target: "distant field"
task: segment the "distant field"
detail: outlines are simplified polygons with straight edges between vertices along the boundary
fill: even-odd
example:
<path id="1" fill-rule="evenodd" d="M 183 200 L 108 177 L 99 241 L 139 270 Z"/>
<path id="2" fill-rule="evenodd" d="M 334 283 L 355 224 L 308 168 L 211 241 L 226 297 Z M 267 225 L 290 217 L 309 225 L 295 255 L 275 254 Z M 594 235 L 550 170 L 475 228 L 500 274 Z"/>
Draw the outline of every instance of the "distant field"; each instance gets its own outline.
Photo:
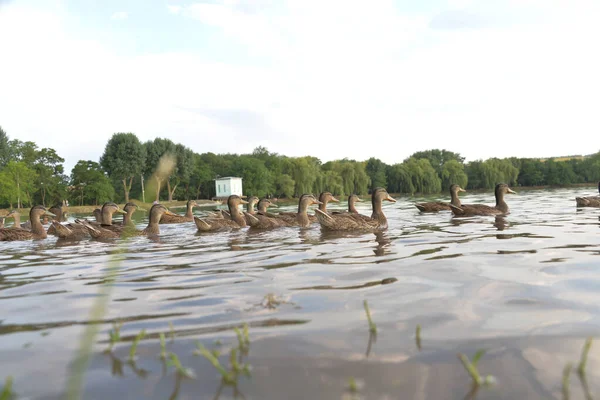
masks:
<path id="1" fill-rule="evenodd" d="M 538 159 L 543 162 L 547 161 L 549 159 L 553 159 L 553 160 L 558 162 L 567 161 L 573 159 L 582 160 L 589 156 L 576 155 L 574 156 L 564 156 L 558 157 L 542 158 Z"/>

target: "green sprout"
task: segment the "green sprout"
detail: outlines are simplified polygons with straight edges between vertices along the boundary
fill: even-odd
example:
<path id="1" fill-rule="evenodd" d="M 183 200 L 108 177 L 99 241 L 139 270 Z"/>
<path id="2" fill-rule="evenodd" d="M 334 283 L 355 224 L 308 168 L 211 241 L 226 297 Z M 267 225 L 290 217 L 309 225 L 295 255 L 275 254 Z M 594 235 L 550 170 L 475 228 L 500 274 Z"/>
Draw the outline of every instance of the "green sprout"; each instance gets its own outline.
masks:
<path id="1" fill-rule="evenodd" d="M 10 376 L 6 378 L 4 386 L 1 391 L 0 394 L 0 400 L 9 400 L 13 395 L 12 386 L 13 378 Z"/>
<path id="2" fill-rule="evenodd" d="M 142 329 L 135 338 L 130 349 L 129 356 L 129 361 L 133 361 L 135 359 L 136 351 L 139 341 L 143 339 L 145 337 L 146 333 L 145 329 Z"/>
<path id="3" fill-rule="evenodd" d="M 568 400 L 570 396 L 569 394 L 570 376 L 572 368 L 572 363 L 568 363 L 565 367 L 563 371 L 562 384 L 563 399 Z"/>
<path id="4" fill-rule="evenodd" d="M 580 376 L 584 375 L 590 349 L 591 349 L 593 337 L 588 337 L 584 345 L 579 365 L 578 366 L 577 371 Z"/>
<path id="5" fill-rule="evenodd" d="M 217 357 L 211 352 L 204 347 L 201 343 L 197 343 L 198 349 L 193 354 L 204 356 L 222 376 L 224 382 L 228 384 L 232 384 L 236 382 L 231 375 L 225 369 L 220 363 Z"/>
<path id="6" fill-rule="evenodd" d="M 121 340 L 120 335 L 120 330 L 123 324 L 122 322 L 118 322 L 113 323 L 113 328 L 109 333 L 109 338 L 110 342 L 109 347 L 107 350 L 109 352 L 111 351 L 115 344 Z"/>
<path id="7" fill-rule="evenodd" d="M 364 308 L 366 313 L 369 325 L 369 329 L 371 333 L 375 334 L 377 333 L 377 329 L 376 325 L 372 320 L 370 311 L 367 300 L 364 300 L 363 305 L 364 303 Z"/>
<path id="8" fill-rule="evenodd" d="M 419 324 L 417 324 L 416 329 L 416 345 L 419 351 L 422 347 L 421 344 L 421 325 Z"/>
<path id="9" fill-rule="evenodd" d="M 236 326 L 234 329 L 235 332 L 238 340 L 238 346 L 240 350 L 243 354 L 246 354 L 249 350 L 249 346 L 250 344 L 248 327 L 247 323 L 244 323 L 242 331 L 240 331 Z"/>
<path id="10" fill-rule="evenodd" d="M 349 378 L 348 387 L 348 391 L 353 394 L 357 393 L 358 391 L 358 387 L 356 382 L 354 378 L 352 377 Z"/>
<path id="11" fill-rule="evenodd" d="M 485 353 L 485 350 L 478 350 L 471 361 L 469 361 L 468 357 L 461 353 L 457 355 L 465 368 L 471 377 L 473 381 L 473 383 L 477 386 L 484 384 L 491 384 L 494 380 L 493 376 L 489 375 L 484 378 L 482 378 L 477 368 L 478 362 Z"/>
<path id="12" fill-rule="evenodd" d="M 161 332 L 159 335 L 160 339 L 160 345 L 161 349 L 160 356 L 161 359 L 165 359 L 167 357 L 166 348 L 165 337 L 164 333 Z"/>
<path id="13" fill-rule="evenodd" d="M 170 360 L 167 362 L 167 366 L 174 366 L 178 375 L 193 379 L 195 376 L 194 371 L 189 368 L 187 368 L 183 367 L 181 363 L 176 354 L 172 353 L 169 353 Z"/>
<path id="14" fill-rule="evenodd" d="M 170 332 L 171 342 L 173 342 L 175 337 L 175 331 L 174 326 L 172 322 L 169 322 Z"/>

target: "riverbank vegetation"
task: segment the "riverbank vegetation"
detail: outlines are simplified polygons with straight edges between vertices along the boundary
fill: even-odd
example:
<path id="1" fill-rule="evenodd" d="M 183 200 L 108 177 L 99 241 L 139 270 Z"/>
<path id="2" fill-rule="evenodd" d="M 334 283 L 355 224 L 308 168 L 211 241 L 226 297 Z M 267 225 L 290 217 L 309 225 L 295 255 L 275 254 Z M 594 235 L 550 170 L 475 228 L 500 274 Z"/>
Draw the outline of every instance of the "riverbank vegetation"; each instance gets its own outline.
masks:
<path id="1" fill-rule="evenodd" d="M 79 160 L 68 175 L 64 169 L 64 159 L 52 148 L 40 148 L 34 143 L 11 139 L 0 127 L 0 207 L 21 207 L 36 204 L 48 205 L 67 199 L 71 205 L 84 205 L 99 204 L 109 200 L 124 202 L 135 199 L 145 202 L 210 198 L 215 195 L 213 178 L 228 176 L 243 176 L 244 195 L 294 197 L 307 192 L 318 193 L 326 189 L 337 195 L 367 194 L 372 187 L 383 186 L 391 193 L 437 193 L 445 190 L 452 182 L 468 189 L 492 189 L 497 182 L 504 182 L 512 186 L 563 186 L 600 181 L 600 152 L 584 156 L 561 157 L 544 159 L 524 158 L 493 158 L 468 162 L 459 153 L 437 149 L 417 152 L 400 162 L 390 165 L 374 157 L 360 161 L 346 159 L 324 162 L 315 157 L 289 157 L 270 152 L 265 147 L 257 147 L 251 154 L 231 154 L 197 153 L 184 145 L 162 138 L 141 142 L 134 133 L 115 133 L 107 143 L 100 160 Z M 167 175 L 154 173 L 157 166 L 165 159 L 171 160 L 172 165 Z"/>

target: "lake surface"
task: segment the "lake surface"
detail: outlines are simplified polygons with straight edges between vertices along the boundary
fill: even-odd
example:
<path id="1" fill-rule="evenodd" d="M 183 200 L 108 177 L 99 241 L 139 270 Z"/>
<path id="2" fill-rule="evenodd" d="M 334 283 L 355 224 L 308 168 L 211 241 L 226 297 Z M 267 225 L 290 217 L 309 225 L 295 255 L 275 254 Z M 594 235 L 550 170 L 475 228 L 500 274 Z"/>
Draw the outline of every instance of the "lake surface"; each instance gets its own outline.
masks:
<path id="1" fill-rule="evenodd" d="M 575 372 L 586 337 L 600 333 L 600 209 L 576 209 L 574 196 L 594 193 L 594 188 L 516 191 L 520 193 L 506 196 L 512 213 L 505 218 L 483 217 L 456 219 L 448 212 L 421 214 L 412 204 L 422 200 L 447 200 L 447 196 L 397 198 L 398 202 L 383 204 L 390 228 L 381 234 L 324 234 L 317 223 L 308 229 L 289 228 L 260 232 L 244 230 L 229 233 L 197 234 L 195 224 L 162 225 L 160 239 L 136 238 L 129 241 L 101 242 L 90 240 L 63 243 L 54 237 L 34 242 L 0 243 L 0 382 L 12 375 L 14 391 L 20 399 L 63 399 L 84 330 L 98 326 L 82 390 L 84 399 L 343 399 L 535 399 L 562 398 L 562 373 L 567 362 L 575 363 L 570 379 L 571 400 L 600 391 L 600 342 L 592 345 L 584 380 Z M 230 369 L 230 350 L 239 346 L 234 329 L 248 323 L 250 344 L 241 362 L 251 364 L 251 377 L 238 376 L 237 386 L 222 385 L 221 375 L 207 358 L 193 353 L 199 342 L 209 350 L 219 349 L 222 367 Z M 457 352 L 472 357 L 479 348 L 487 351 L 477 365 L 482 375 L 493 375 L 497 383 L 472 392 L 471 379 L 458 358 Z M 194 379 L 182 378 L 160 358 L 160 333 L 166 333 L 166 351 L 176 354 L 183 366 L 193 369 Z M 115 320 L 122 320 L 121 341 L 107 354 L 109 334 Z M 493 204 L 493 192 L 461 195 L 462 202 Z M 143 328 L 147 335 L 139 343 L 134 363 L 127 361 L 133 340 Z M 372 336 L 363 305 L 366 298 L 378 333 Z M 105 286 L 112 265 L 117 270 L 113 286 Z M 370 203 L 361 203 L 358 211 L 370 215 Z M 136 213 L 140 228 L 146 224 L 145 213 Z M 358 393 L 349 391 L 349 378 L 356 380 Z M 105 312 L 92 309 L 107 299 Z M 121 259 L 114 261 L 114 250 L 122 248 Z M 414 331 L 421 325 L 420 347 Z"/>

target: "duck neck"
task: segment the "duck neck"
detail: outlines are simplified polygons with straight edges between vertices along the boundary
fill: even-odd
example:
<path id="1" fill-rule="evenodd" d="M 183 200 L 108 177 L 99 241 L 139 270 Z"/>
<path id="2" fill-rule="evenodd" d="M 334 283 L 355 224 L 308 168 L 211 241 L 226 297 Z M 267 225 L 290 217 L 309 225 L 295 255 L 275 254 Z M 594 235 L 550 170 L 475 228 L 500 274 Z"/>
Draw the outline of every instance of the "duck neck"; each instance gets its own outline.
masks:
<path id="1" fill-rule="evenodd" d="M 107 225 L 111 226 L 112 224 L 112 217 L 113 213 L 109 210 L 108 209 L 102 211 L 102 225 Z"/>
<path id="2" fill-rule="evenodd" d="M 262 204 L 258 207 L 258 211 L 263 212 L 261 213 L 266 213 L 267 211 L 267 206 L 263 204 Z"/>
<path id="3" fill-rule="evenodd" d="M 148 225 L 145 229 L 146 234 L 158 234 L 160 233 L 159 224 L 160 219 L 162 216 L 162 214 L 158 215 L 156 213 L 152 213 L 150 216 Z"/>
<path id="4" fill-rule="evenodd" d="M 124 215 L 123 220 L 123 225 L 133 225 L 132 219 L 132 215 L 134 211 L 135 210 L 128 210 L 126 214 Z"/>
<path id="5" fill-rule="evenodd" d="M 239 210 L 237 206 L 233 206 L 235 207 L 229 207 L 230 214 L 232 220 L 242 227 L 246 227 L 246 220 L 242 213 Z"/>
<path id="6" fill-rule="evenodd" d="M 299 205 L 299 209 L 297 215 L 297 220 L 300 226 L 305 227 L 310 225 L 310 221 L 308 217 L 307 210 L 308 205 L 302 203 Z"/>
<path id="7" fill-rule="evenodd" d="M 387 224 L 387 219 L 384 214 L 382 208 L 382 200 L 374 196 L 372 199 L 372 207 L 373 211 L 371 217 L 373 219 L 377 219 L 380 223 L 381 224 Z"/>
<path id="8" fill-rule="evenodd" d="M 496 208 L 501 211 L 503 212 L 507 212 L 509 208 L 508 207 L 507 203 L 504 200 L 504 194 L 502 193 L 497 193 L 496 196 Z"/>
<path id="9" fill-rule="evenodd" d="M 36 235 L 43 238 L 47 237 L 46 231 L 45 230 L 40 220 L 39 216 L 37 216 L 30 214 L 31 232 Z"/>
<path id="10" fill-rule="evenodd" d="M 461 205 L 461 203 L 459 199 L 458 192 L 454 190 L 453 190 L 450 192 L 451 196 L 451 204 L 455 206 L 460 207 Z"/>
<path id="11" fill-rule="evenodd" d="M 254 203 L 250 202 L 248 202 L 247 207 L 247 213 L 253 215 L 255 214 L 254 205 Z"/>
<path id="12" fill-rule="evenodd" d="M 348 201 L 348 211 L 351 213 L 358 213 L 358 212 L 355 206 L 355 200 L 352 198 L 351 197 Z"/>
<path id="13" fill-rule="evenodd" d="M 323 203 L 318 205 L 318 209 L 324 212 L 327 212 L 327 207 L 328 199 L 326 198 L 322 198 L 324 199 L 319 200 Z"/>
<path id="14" fill-rule="evenodd" d="M 14 227 L 20 228 L 21 226 L 20 214 L 19 213 L 15 213 L 13 219 L 14 217 Z"/>
<path id="15" fill-rule="evenodd" d="M 189 219 L 193 219 L 193 207 L 194 207 L 192 203 L 188 203 L 186 212 L 185 217 Z"/>

